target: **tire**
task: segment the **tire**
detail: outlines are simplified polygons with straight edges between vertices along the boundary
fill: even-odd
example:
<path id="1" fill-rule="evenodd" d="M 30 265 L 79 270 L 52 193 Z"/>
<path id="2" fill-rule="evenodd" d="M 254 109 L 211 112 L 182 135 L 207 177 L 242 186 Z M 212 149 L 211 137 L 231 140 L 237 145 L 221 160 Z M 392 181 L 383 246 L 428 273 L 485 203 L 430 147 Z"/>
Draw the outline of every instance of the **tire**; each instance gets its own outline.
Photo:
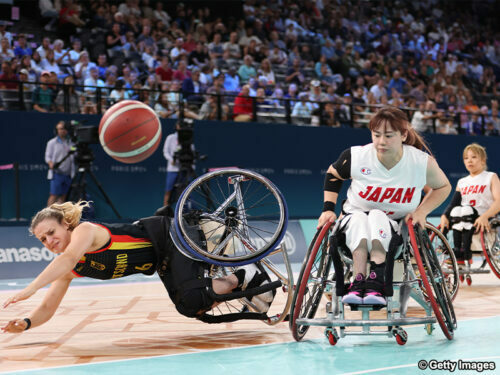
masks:
<path id="1" fill-rule="evenodd" d="M 203 175 L 194 180 L 182 193 L 176 205 L 174 221 L 175 232 L 184 250 L 198 259 L 217 265 L 239 266 L 255 262 L 261 259 L 279 245 L 285 235 L 288 222 L 288 210 L 284 197 L 272 182 L 255 172 L 235 168 L 214 171 Z M 199 228 L 203 229 L 206 245 L 199 239 Z"/>
<path id="2" fill-rule="evenodd" d="M 413 251 L 426 293 L 437 320 L 444 334 L 449 340 L 453 340 L 453 333 L 457 325 L 451 298 L 445 282 L 445 278 L 440 267 L 436 254 L 426 233 L 418 226 L 414 227 L 412 221 L 408 220 L 408 230 Z"/>
<path id="3" fill-rule="evenodd" d="M 314 318 L 322 297 L 325 285 L 324 281 L 328 279 L 332 263 L 331 255 L 329 253 L 328 244 L 329 238 L 328 234 L 332 223 L 327 223 L 316 234 L 308 251 L 308 255 L 304 261 L 294 294 L 290 317 L 290 326 L 294 340 L 299 341 L 304 337 L 310 326 L 300 325 L 297 324 L 297 319 L 308 318 Z"/>
<path id="4" fill-rule="evenodd" d="M 500 227 L 496 227 L 491 229 L 493 229 L 495 233 L 495 237 L 494 241 L 491 241 L 485 236 L 483 231 L 481 231 L 480 236 L 482 248 L 485 257 L 493 273 L 500 279 L 500 237 L 499 239 L 500 234 L 498 231 Z"/>

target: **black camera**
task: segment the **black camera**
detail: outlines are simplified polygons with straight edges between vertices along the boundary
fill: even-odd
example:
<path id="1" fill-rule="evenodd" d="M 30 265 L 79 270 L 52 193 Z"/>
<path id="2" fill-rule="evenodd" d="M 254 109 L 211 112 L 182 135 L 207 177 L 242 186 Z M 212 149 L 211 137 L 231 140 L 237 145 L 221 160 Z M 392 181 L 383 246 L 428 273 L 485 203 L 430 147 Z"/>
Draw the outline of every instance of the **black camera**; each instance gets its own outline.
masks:
<path id="1" fill-rule="evenodd" d="M 192 168 L 194 161 L 198 157 L 197 153 L 193 149 L 193 136 L 194 138 L 193 121 L 190 119 L 183 119 L 178 123 L 177 128 L 178 142 L 180 146 L 180 150 L 179 150 L 174 153 L 174 157 L 180 164 L 181 168 Z"/>
<path id="2" fill-rule="evenodd" d="M 65 126 L 71 141 L 77 145 L 82 144 L 98 144 L 99 142 L 98 128 L 96 126 L 82 125 L 79 121 L 73 120 L 69 123 L 65 123 Z"/>

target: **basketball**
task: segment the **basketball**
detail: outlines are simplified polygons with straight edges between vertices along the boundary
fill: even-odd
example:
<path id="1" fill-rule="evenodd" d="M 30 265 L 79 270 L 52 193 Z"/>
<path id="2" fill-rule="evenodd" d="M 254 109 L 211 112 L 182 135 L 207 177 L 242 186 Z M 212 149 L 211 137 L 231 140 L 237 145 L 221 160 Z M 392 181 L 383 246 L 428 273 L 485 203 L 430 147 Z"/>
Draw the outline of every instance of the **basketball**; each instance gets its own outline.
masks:
<path id="1" fill-rule="evenodd" d="M 132 100 L 125 100 L 117 103 L 110 107 L 104 114 L 99 125 L 99 140 L 105 152 L 116 160 L 125 163 L 137 163 L 142 161 L 152 155 L 159 145 L 161 141 L 161 125 L 158 117 L 152 108 L 141 102 Z"/>

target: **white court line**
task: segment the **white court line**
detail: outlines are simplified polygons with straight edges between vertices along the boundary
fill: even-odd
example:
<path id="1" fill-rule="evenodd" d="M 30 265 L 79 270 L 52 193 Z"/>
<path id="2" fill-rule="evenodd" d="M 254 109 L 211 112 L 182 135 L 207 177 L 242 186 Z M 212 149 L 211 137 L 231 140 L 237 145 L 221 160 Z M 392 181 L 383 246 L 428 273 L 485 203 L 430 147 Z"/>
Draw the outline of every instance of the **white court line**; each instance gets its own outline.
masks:
<path id="1" fill-rule="evenodd" d="M 354 372 L 344 373 L 339 375 L 352 375 L 365 374 L 382 371 L 386 371 L 395 369 L 404 368 L 415 367 L 419 368 L 418 367 L 416 363 L 411 364 L 401 365 L 396 366 L 379 368 Z M 492 359 L 500 359 L 500 356 L 492 356 L 488 357 L 484 357 L 468 358 L 446 359 L 454 362 L 458 362 L 458 360 L 467 361 L 476 361 Z M 421 371 L 426 371 L 427 369 L 422 370 L 418 369 Z M 444 371 L 446 370 L 441 370 Z"/>

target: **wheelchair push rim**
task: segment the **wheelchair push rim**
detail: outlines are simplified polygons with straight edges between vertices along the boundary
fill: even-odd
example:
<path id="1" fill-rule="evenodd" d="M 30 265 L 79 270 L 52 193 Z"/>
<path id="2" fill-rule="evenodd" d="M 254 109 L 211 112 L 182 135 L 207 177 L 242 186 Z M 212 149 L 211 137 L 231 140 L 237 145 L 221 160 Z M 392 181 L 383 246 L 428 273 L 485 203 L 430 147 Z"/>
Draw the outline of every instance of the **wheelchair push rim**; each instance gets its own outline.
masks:
<path id="1" fill-rule="evenodd" d="M 214 171 L 203 175 L 194 180 L 182 193 L 176 205 L 174 227 L 183 249 L 198 259 L 217 265 L 230 265 L 235 266 L 248 264 L 260 260 L 280 244 L 286 232 L 288 220 L 288 209 L 283 196 L 276 186 L 266 178 L 252 171 L 232 168 Z M 189 221 L 190 215 L 196 215 L 196 219 L 204 233 L 204 243 L 198 242 L 192 231 L 192 225 Z"/>
<path id="2" fill-rule="evenodd" d="M 437 320 L 443 332 L 447 339 L 453 340 L 453 332 L 456 327 L 456 321 L 451 299 L 448 290 L 443 283 L 444 277 L 436 258 L 429 259 L 429 253 L 434 253 L 434 249 L 425 249 L 422 236 L 422 231 L 419 226 L 415 231 L 412 220 L 408 220 L 408 230 L 411 244 L 423 285 L 426 291 L 428 298 Z M 436 284 L 436 278 L 433 271 L 438 272 L 437 278 L 442 281 Z M 417 238 L 422 247 L 418 247 Z M 431 262 L 435 263 L 433 268 Z"/>
<path id="3" fill-rule="evenodd" d="M 323 295 L 324 287 L 323 276 L 328 272 L 331 265 L 330 255 L 328 251 L 328 244 L 323 241 L 328 241 L 328 233 L 333 223 L 328 222 L 316 233 L 315 240 L 312 242 L 313 246 L 303 265 L 294 295 L 291 311 L 291 320 L 290 325 L 294 339 L 299 341 L 304 337 L 308 330 L 309 326 L 297 324 L 297 319 L 304 318 L 313 318 L 318 308 Z M 315 270 L 319 273 L 313 278 L 323 280 L 319 284 L 315 281 L 312 294 L 307 290 L 312 269 L 315 264 L 320 266 Z M 321 247 L 322 251 L 318 263 L 318 252 Z M 303 300 L 309 296 L 307 303 Z"/>
<path id="4" fill-rule="evenodd" d="M 495 239 L 491 245 L 485 235 L 484 231 L 480 231 L 480 237 L 482 248 L 485 258 L 491 269 L 494 274 L 500 279 L 500 244 L 498 240 L 498 228 L 493 228 L 495 232 Z"/>
<path id="5" fill-rule="evenodd" d="M 459 269 L 454 252 L 444 234 L 436 227 L 429 223 L 426 223 L 426 230 L 430 233 L 429 238 L 438 257 L 439 262 L 444 274 L 452 301 L 454 300 L 458 292 L 460 281 Z M 434 244 L 436 240 L 441 241 L 441 245 L 437 247 Z"/>

